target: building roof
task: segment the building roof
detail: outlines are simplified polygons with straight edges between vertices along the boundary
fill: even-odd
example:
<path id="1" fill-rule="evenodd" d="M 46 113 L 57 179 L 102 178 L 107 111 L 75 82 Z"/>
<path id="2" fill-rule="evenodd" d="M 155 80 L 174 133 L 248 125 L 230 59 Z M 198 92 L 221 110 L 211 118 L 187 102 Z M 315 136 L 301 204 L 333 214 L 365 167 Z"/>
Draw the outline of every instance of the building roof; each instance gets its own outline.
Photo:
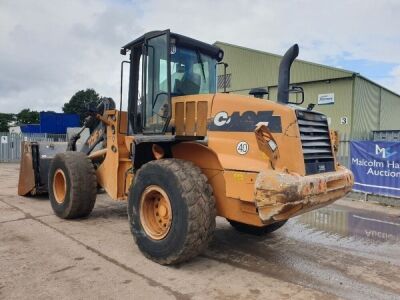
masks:
<path id="1" fill-rule="evenodd" d="M 224 42 L 220 41 L 216 41 L 213 45 L 224 45 L 249 51 L 259 53 L 265 55 L 273 56 L 277 58 L 281 59 L 283 55 L 281 55 L 269 52 L 259 50 L 241 46 Z M 337 71 L 342 72 L 347 75 L 351 75 L 355 74 L 355 72 L 348 70 L 325 65 L 313 62 L 297 59 L 295 61 L 310 64 L 315 66 L 322 67 Z"/>

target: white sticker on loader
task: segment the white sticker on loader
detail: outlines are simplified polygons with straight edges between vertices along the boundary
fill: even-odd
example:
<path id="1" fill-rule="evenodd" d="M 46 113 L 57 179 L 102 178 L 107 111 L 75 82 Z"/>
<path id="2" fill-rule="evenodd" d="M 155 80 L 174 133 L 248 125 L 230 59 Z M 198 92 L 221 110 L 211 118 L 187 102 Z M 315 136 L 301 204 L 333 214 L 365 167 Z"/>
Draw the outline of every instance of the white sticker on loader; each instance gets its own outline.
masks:
<path id="1" fill-rule="evenodd" d="M 243 141 L 242 141 L 238 143 L 236 149 L 239 154 L 242 155 L 246 154 L 249 150 L 249 146 L 247 142 Z"/>
<path id="2" fill-rule="evenodd" d="M 230 123 L 231 119 L 228 114 L 227 112 L 222 111 L 217 113 L 214 118 L 214 124 L 217 126 L 223 126 Z"/>

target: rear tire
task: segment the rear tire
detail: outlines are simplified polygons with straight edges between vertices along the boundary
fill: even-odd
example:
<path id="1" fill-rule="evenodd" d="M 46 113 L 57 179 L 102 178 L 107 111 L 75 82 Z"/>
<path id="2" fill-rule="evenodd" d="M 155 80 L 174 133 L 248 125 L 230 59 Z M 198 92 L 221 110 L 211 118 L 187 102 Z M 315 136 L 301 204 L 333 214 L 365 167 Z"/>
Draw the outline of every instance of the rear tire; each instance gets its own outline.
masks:
<path id="1" fill-rule="evenodd" d="M 288 220 L 279 221 L 266 226 L 259 227 L 242 223 L 235 221 L 227 219 L 231 226 L 237 230 L 237 231 L 249 234 L 255 235 L 259 235 L 259 236 L 268 234 L 273 232 L 277 230 L 283 226 L 287 221 Z"/>
<path id="2" fill-rule="evenodd" d="M 85 217 L 89 215 L 93 209 L 95 203 L 97 190 L 97 181 L 94 167 L 90 159 L 83 152 L 76 152 L 69 151 L 57 154 L 51 163 L 49 173 L 48 187 L 50 200 L 53 210 L 58 217 L 65 219 L 71 219 Z"/>
<path id="3" fill-rule="evenodd" d="M 207 183 L 207 179 L 198 167 L 190 162 L 176 159 L 162 159 L 147 163 L 139 170 L 135 177 L 135 181 L 130 190 L 129 196 L 128 213 L 132 234 L 139 248 L 144 255 L 155 262 L 165 265 L 176 264 L 187 260 L 201 253 L 208 245 L 212 238 L 215 227 L 216 212 L 214 199 L 211 186 Z M 160 211 L 159 203 L 170 203 L 164 205 Z M 158 216 L 170 216 L 164 220 Z M 148 206 L 146 201 L 152 201 Z M 151 207 L 155 207 L 152 214 Z"/>

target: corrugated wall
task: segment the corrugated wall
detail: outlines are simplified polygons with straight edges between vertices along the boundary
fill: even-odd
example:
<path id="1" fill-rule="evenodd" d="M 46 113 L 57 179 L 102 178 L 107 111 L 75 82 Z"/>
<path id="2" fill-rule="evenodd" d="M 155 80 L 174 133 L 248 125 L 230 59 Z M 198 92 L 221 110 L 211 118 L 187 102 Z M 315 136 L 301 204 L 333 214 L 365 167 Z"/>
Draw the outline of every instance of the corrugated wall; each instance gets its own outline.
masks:
<path id="1" fill-rule="evenodd" d="M 216 44 L 223 49 L 225 53 L 223 61 L 228 63 L 227 73 L 231 74 L 231 86 L 227 91 L 234 91 L 240 93 L 241 89 L 243 93 L 247 93 L 250 88 L 255 87 L 265 87 L 269 85 L 269 83 L 277 81 L 277 72 L 279 64 L 279 61 L 276 57 L 250 51 L 235 47 L 228 46 L 224 44 Z M 221 65 L 218 69 L 218 75 L 223 74 L 223 68 Z"/>
<path id="2" fill-rule="evenodd" d="M 400 130 L 400 97 L 384 89 L 381 89 L 381 107 L 380 122 L 380 126 L 379 130 Z"/>
<path id="3" fill-rule="evenodd" d="M 311 103 L 317 104 L 313 109 L 327 115 L 330 119 L 330 128 L 339 131 L 342 136 L 349 136 L 351 129 L 351 125 L 352 117 L 351 113 L 352 109 L 352 95 L 353 77 L 335 80 L 331 80 L 330 83 L 324 82 L 316 82 L 301 84 L 299 86 L 303 87 L 305 94 L 305 100 L 302 106 L 306 107 Z M 335 104 L 318 105 L 318 94 L 334 93 L 335 100 Z M 270 93 L 268 98 L 275 101 L 277 97 L 277 86 L 269 88 Z M 341 117 L 347 117 L 348 123 L 346 124 L 341 124 Z M 294 95 L 291 96 L 291 101 L 294 101 Z"/>
<path id="4" fill-rule="evenodd" d="M 400 123 L 399 119 L 400 113 L 400 96 L 393 93 L 362 77 L 357 76 L 355 80 L 354 107 L 354 111 L 352 129 L 352 138 L 358 139 L 370 138 L 372 130 L 395 130 L 400 129 Z"/>
<path id="5" fill-rule="evenodd" d="M 225 51 L 224 62 L 228 63 L 227 73 L 232 74 L 231 81 L 231 87 L 227 90 L 243 94 L 247 93 L 250 88 L 257 87 L 265 87 L 277 85 L 278 73 L 279 65 L 281 60 L 281 56 L 220 42 L 214 43 Z M 302 82 L 347 77 L 353 73 L 346 71 L 308 62 L 296 60 L 292 66 L 291 79 L 294 82 Z M 218 75 L 223 74 L 223 68 L 221 65 L 218 69 Z M 301 56 L 301 48 L 300 50 L 300 58 Z"/>
<path id="6" fill-rule="evenodd" d="M 355 79 L 354 90 L 353 115 L 352 130 L 352 135 L 351 135 L 353 139 L 363 139 L 368 138 L 372 130 L 379 130 L 380 114 L 380 98 L 381 88 L 374 84 L 364 79 L 357 76 Z"/>

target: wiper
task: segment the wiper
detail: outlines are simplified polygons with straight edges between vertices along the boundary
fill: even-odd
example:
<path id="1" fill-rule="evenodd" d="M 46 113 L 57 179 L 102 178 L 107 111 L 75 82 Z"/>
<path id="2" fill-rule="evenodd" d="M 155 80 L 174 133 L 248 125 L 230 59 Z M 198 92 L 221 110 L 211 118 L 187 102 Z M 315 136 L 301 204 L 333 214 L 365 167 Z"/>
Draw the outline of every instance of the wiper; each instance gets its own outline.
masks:
<path id="1" fill-rule="evenodd" d="M 204 67 L 201 57 L 200 53 L 198 49 L 196 49 L 197 59 L 198 59 L 198 63 L 200 63 L 201 67 L 204 80 L 206 81 L 205 73 L 204 68 Z"/>

